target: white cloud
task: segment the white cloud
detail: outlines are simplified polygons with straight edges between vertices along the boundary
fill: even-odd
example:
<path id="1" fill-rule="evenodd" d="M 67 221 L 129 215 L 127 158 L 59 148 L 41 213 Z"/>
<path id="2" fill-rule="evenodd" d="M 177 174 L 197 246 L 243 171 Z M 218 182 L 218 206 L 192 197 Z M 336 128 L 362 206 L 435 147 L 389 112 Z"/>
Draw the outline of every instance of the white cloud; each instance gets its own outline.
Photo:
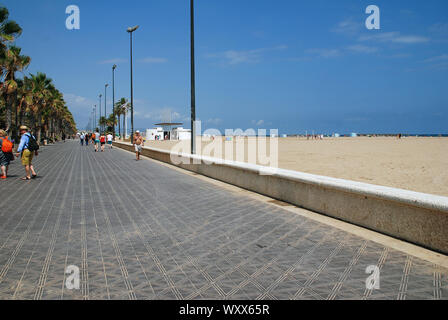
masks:
<path id="1" fill-rule="evenodd" d="M 261 48 L 252 50 L 240 51 L 234 50 L 230 50 L 219 53 L 207 54 L 206 57 L 209 58 L 217 58 L 222 59 L 225 64 L 232 65 L 236 65 L 242 63 L 258 63 L 262 61 L 263 57 L 263 53 L 270 51 L 284 50 L 289 47 L 283 45 L 270 48 Z"/>
<path id="2" fill-rule="evenodd" d="M 430 58 L 427 59 L 423 62 L 437 62 L 448 61 L 448 54 L 442 54 L 444 55 L 437 56 Z"/>
<path id="3" fill-rule="evenodd" d="M 412 44 L 425 43 L 430 41 L 430 39 L 426 37 L 421 36 L 409 35 L 401 35 L 400 32 L 387 32 L 383 33 L 380 33 L 372 35 L 364 35 L 359 38 L 359 41 L 372 41 L 388 42 L 406 44 Z"/>
<path id="4" fill-rule="evenodd" d="M 363 26 L 363 22 L 356 21 L 351 18 L 349 18 L 345 20 L 340 22 L 332 29 L 331 30 L 332 32 L 344 34 L 351 35 L 358 33 L 362 28 Z"/>
<path id="5" fill-rule="evenodd" d="M 379 49 L 377 47 L 373 47 L 361 45 L 353 45 L 346 48 L 348 49 L 348 50 L 353 52 L 360 53 L 364 53 L 369 54 L 373 53 L 378 52 Z"/>
<path id="6" fill-rule="evenodd" d="M 126 59 L 116 58 L 112 59 L 106 60 L 103 61 L 100 61 L 99 64 L 111 64 L 122 63 L 126 63 L 127 61 Z"/>
<path id="7" fill-rule="evenodd" d="M 448 23 L 438 23 L 433 25 L 429 28 L 430 33 L 431 32 L 440 35 L 448 35 Z"/>
<path id="8" fill-rule="evenodd" d="M 142 112 L 141 115 L 142 118 L 158 122 L 170 122 L 177 121 L 182 118 L 181 114 L 175 111 L 171 108 L 166 107 L 164 108 L 151 108 L 151 111 L 147 112 Z"/>
<path id="9" fill-rule="evenodd" d="M 207 124 L 218 125 L 222 122 L 222 119 L 218 118 L 213 118 L 206 120 L 206 122 Z"/>
<path id="10" fill-rule="evenodd" d="M 169 60 L 165 58 L 150 57 L 146 57 L 148 58 L 141 59 L 138 61 L 143 63 L 156 64 L 165 63 Z"/>
<path id="11" fill-rule="evenodd" d="M 337 57 L 341 55 L 341 51 L 338 49 L 321 49 L 313 48 L 315 49 L 310 49 L 306 50 L 306 53 L 311 54 L 317 55 L 318 57 L 327 58 L 332 58 Z"/>
<path id="12" fill-rule="evenodd" d="M 77 111 L 84 111 L 91 110 L 94 104 L 98 104 L 98 103 L 85 97 L 79 96 L 74 94 L 68 93 L 69 94 L 64 94 L 64 99 L 70 109 L 76 112 Z"/>
<path id="13" fill-rule="evenodd" d="M 423 61 L 423 62 L 427 63 L 429 68 L 435 70 L 447 70 L 448 68 L 448 54 L 443 54 L 441 55 L 429 58 Z"/>
<path id="14" fill-rule="evenodd" d="M 251 121 L 253 125 L 258 126 L 262 126 L 265 122 L 264 120 L 253 120 Z"/>

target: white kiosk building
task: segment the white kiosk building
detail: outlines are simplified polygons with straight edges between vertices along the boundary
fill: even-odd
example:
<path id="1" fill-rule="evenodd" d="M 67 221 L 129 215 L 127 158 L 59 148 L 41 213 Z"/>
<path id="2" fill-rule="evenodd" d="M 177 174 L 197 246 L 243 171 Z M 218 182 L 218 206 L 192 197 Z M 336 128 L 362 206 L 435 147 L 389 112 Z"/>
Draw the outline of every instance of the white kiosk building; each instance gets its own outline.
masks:
<path id="1" fill-rule="evenodd" d="M 184 129 L 183 127 L 179 127 L 183 123 L 158 123 L 160 124 L 155 124 L 155 128 L 146 130 L 146 140 L 189 140 L 191 137 L 191 129 Z"/>

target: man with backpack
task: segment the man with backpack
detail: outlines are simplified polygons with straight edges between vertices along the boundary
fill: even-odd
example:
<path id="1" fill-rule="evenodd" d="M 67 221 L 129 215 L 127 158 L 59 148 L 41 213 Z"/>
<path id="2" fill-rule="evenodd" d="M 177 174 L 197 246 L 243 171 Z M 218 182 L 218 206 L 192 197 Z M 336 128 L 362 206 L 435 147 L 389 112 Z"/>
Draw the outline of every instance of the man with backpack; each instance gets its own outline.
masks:
<path id="1" fill-rule="evenodd" d="M 6 179 L 7 177 L 8 169 L 10 162 L 10 161 L 14 160 L 13 151 L 13 143 L 8 139 L 7 134 L 4 130 L 0 130 L 0 164 L 1 172 L 0 179 Z"/>
<path id="2" fill-rule="evenodd" d="M 29 133 L 29 129 L 25 126 L 22 126 L 19 128 L 21 136 L 21 139 L 16 155 L 18 158 L 21 153 L 22 161 L 22 165 L 25 166 L 26 176 L 21 180 L 27 180 L 36 179 L 37 175 L 32 164 L 33 156 L 38 154 L 39 146 L 34 136 Z"/>

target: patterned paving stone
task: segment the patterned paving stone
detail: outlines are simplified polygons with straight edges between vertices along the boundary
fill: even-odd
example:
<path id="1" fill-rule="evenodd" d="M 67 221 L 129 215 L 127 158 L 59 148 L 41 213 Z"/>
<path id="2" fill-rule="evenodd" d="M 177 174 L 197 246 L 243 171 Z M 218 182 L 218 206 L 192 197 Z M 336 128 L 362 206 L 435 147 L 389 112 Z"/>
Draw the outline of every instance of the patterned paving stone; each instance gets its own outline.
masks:
<path id="1" fill-rule="evenodd" d="M 74 141 L 44 147 L 35 164 L 39 174 L 38 179 L 28 182 L 18 180 L 24 171 L 17 161 L 10 168 L 12 178 L 0 182 L 0 190 L 3 200 L 0 215 L 0 299 L 80 299 L 135 299 L 146 300 L 169 299 L 399 299 L 448 299 L 448 270 L 406 254 L 353 235 L 242 194 L 233 192 L 151 161 L 136 162 L 132 154 L 116 149 L 96 154 L 91 147 L 82 147 Z M 380 270 L 380 289 L 366 289 L 366 268 L 375 264 Z M 79 289 L 70 289 L 65 285 L 71 274 L 65 272 L 70 265 L 79 269 Z"/>

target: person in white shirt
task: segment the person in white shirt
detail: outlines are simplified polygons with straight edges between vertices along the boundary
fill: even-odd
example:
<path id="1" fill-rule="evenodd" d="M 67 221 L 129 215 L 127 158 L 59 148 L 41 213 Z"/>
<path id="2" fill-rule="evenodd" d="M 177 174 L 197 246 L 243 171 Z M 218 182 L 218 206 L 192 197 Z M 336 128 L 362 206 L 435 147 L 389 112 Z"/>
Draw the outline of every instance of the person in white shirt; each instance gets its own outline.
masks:
<path id="1" fill-rule="evenodd" d="M 107 143 L 109 146 L 111 150 L 113 148 L 112 144 L 113 140 L 113 135 L 109 133 L 107 136 Z"/>
<path id="2" fill-rule="evenodd" d="M 95 152 L 98 152 L 98 148 L 100 143 L 100 135 L 98 128 L 94 134 L 95 146 Z"/>

